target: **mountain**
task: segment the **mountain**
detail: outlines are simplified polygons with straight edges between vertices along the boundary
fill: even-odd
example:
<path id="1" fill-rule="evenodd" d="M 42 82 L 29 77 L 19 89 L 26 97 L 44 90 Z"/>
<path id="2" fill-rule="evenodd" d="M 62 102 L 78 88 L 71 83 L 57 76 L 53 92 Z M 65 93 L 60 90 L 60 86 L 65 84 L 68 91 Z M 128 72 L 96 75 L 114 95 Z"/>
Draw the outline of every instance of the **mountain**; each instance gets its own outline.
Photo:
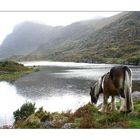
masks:
<path id="1" fill-rule="evenodd" d="M 50 47 L 58 45 L 58 44 L 67 40 L 74 40 L 78 38 L 82 38 L 82 36 L 86 36 L 88 33 L 93 32 L 97 29 L 102 27 L 107 23 L 105 22 L 100 22 L 104 24 L 98 24 L 99 22 L 101 18 L 96 20 L 91 20 L 79 22 L 74 23 L 65 27 L 63 26 L 54 27 L 30 22 L 26 22 L 19 24 L 16 26 L 11 34 L 7 36 L 0 47 L 0 58 L 18 57 L 21 56 L 23 57 L 37 49 L 37 51 L 40 50 L 50 48 Z"/>
<path id="2" fill-rule="evenodd" d="M 49 40 L 54 39 L 56 39 L 59 35 L 61 28 L 62 27 L 53 27 L 40 24 L 28 22 L 24 22 L 16 26 L 11 34 L 8 35 L 4 40 L 1 46 L 0 47 L 0 58 L 6 58 L 10 57 L 14 55 L 26 55 L 30 53 L 34 50 L 38 48 L 38 46 L 42 44 L 43 43 L 49 42 Z"/>
<path id="3" fill-rule="evenodd" d="M 123 12 L 119 14 L 108 18 L 95 19 L 82 21 L 80 21 L 67 26 L 61 26 L 55 27 L 34 23 L 29 22 L 25 22 L 16 26 L 12 33 L 6 37 L 2 44 L 0 48 L 0 58 L 7 58 L 17 60 L 44 60 L 65 61 L 88 62 L 119 63 L 140 63 L 140 12 Z"/>
<path id="4" fill-rule="evenodd" d="M 90 32 L 91 29 L 94 30 L 94 27 L 86 22 L 77 22 L 65 27 L 66 26 L 55 26 L 57 27 L 49 26 L 45 25 L 31 22 L 24 22 L 20 24 L 19 24 L 14 28 L 13 32 L 6 37 L 0 47 L 0 58 L 6 58 L 11 57 L 16 55 L 17 56 L 24 55 L 22 56 L 29 54 L 38 48 L 38 49 L 43 47 L 41 46 L 45 46 L 45 49 L 56 45 L 60 42 L 62 42 L 66 40 L 71 40 L 79 38 L 83 35 L 86 35 L 86 33 Z M 95 20 L 92 21 L 96 24 Z"/>

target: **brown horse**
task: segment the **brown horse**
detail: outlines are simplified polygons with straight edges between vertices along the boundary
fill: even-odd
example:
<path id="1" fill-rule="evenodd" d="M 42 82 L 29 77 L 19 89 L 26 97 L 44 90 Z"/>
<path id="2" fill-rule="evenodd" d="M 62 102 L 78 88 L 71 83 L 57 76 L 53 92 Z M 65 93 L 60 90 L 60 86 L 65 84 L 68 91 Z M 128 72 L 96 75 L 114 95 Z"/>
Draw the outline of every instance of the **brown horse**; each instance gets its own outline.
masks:
<path id="1" fill-rule="evenodd" d="M 91 102 L 96 104 L 100 94 L 103 93 L 103 102 L 102 107 L 100 111 L 105 112 L 107 111 L 107 107 L 108 99 L 110 96 L 112 97 L 111 102 L 111 109 L 112 111 L 116 109 L 115 102 L 115 96 L 117 96 L 121 97 L 121 104 L 120 111 L 123 112 L 131 112 L 133 109 L 133 104 L 131 92 L 132 92 L 132 76 L 130 68 L 129 68 L 126 66 L 117 66 L 112 68 L 111 68 L 110 72 L 106 74 L 99 78 L 99 79 L 95 84 L 90 90 Z"/>

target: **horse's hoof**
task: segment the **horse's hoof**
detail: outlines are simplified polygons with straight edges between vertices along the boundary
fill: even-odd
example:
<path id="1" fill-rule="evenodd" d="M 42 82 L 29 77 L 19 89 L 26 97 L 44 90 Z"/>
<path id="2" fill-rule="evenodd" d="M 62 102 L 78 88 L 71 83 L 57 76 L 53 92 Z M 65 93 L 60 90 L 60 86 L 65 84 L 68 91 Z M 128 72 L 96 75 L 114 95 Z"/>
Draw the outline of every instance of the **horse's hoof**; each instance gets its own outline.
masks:
<path id="1" fill-rule="evenodd" d="M 106 110 L 100 109 L 97 111 L 104 113 L 105 111 Z"/>
<path id="2" fill-rule="evenodd" d="M 121 113 L 125 113 L 128 112 L 124 109 L 120 109 L 119 112 Z"/>
<path id="3" fill-rule="evenodd" d="M 129 113 L 133 111 L 133 109 L 125 110 L 127 109 L 120 109 L 120 112 L 123 113 Z"/>
<path id="4" fill-rule="evenodd" d="M 105 110 L 101 109 L 100 108 L 99 112 L 104 113 L 108 113 L 110 111 L 103 109 Z"/>

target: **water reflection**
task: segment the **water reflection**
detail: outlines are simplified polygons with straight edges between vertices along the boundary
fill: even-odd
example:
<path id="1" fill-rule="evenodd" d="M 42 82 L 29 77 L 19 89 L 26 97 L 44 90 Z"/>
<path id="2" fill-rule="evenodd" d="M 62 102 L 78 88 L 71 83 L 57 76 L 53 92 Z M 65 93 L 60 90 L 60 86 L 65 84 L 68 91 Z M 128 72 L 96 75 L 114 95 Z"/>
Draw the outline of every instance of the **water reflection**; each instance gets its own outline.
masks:
<path id="1" fill-rule="evenodd" d="M 17 110 L 17 108 L 18 108 L 23 104 L 24 100 L 21 96 L 17 94 L 17 92 L 16 87 L 6 82 L 0 82 L 0 125 L 3 125 L 8 123 L 8 124 L 13 122 L 13 111 Z"/>
<path id="2" fill-rule="evenodd" d="M 57 112 L 66 111 L 70 111 L 68 110 L 74 111 L 81 106 L 89 102 L 89 96 L 81 94 L 82 95 L 75 94 L 75 92 L 67 89 L 56 89 L 58 90 L 53 89 L 51 92 L 51 94 L 45 94 L 43 97 L 42 94 L 43 94 L 40 89 L 40 97 L 39 95 L 33 96 L 33 94 L 37 94 L 34 92 L 31 97 L 31 99 L 28 95 L 31 87 L 25 90 L 27 94 L 23 95 L 23 92 L 19 90 L 18 89 L 15 85 L 11 85 L 10 83 L 6 82 L 0 82 L 0 126 L 8 124 L 8 125 L 13 123 L 14 119 L 13 116 L 13 112 L 19 108 L 20 108 L 22 104 L 28 101 L 35 103 L 37 108 L 43 106 L 45 110 L 52 112 L 54 112 L 59 111 Z M 33 92 L 33 89 L 30 90 Z M 81 92 L 79 91 L 77 90 L 77 92 Z"/>
<path id="3" fill-rule="evenodd" d="M 60 95 L 58 96 L 54 96 L 46 98 L 46 100 L 43 99 L 45 98 L 40 99 L 35 102 L 37 102 L 37 106 L 39 107 L 43 105 L 47 110 L 47 111 L 54 112 L 68 111 L 72 111 L 72 112 L 74 111 L 81 106 L 89 102 L 89 100 L 90 100 L 88 96 L 81 95 L 81 96 L 76 95 L 72 93 L 69 93 L 61 96 Z"/>
<path id="4" fill-rule="evenodd" d="M 80 79 L 91 80 L 95 81 L 101 76 L 108 72 L 110 69 L 111 68 L 107 68 L 105 69 L 76 69 L 66 70 L 65 72 L 61 73 L 54 73 L 54 75 L 59 76 L 66 78 L 75 78 Z"/>
<path id="5" fill-rule="evenodd" d="M 113 65 L 105 64 L 91 64 L 83 63 L 61 62 L 51 62 L 46 61 L 42 62 L 28 62 L 22 63 L 27 66 L 40 65 L 40 71 L 27 75 L 19 79 L 12 85 L 6 82 L 0 82 L 0 125 L 13 123 L 13 111 L 17 110 L 21 105 L 27 101 L 35 102 L 37 107 L 43 106 L 46 110 L 51 112 L 58 111 L 64 111 L 71 110 L 73 111 L 83 105 L 90 101 L 89 91 L 89 87 L 93 85 L 96 80 L 102 75 L 110 70 Z M 140 79 L 140 67 L 131 67 L 133 76 L 133 81 L 138 82 Z M 140 88 L 140 84 L 135 83 L 135 87 L 138 91 Z"/>
<path id="6" fill-rule="evenodd" d="M 51 69 L 53 73 L 54 74 L 58 76 L 58 75 L 62 77 L 69 78 L 75 78 L 93 80 L 97 80 L 100 76 L 109 71 L 111 67 L 119 65 L 117 64 L 97 64 L 83 63 L 65 62 L 60 62 L 42 61 L 32 61 L 30 62 L 20 62 L 26 66 L 44 66 L 53 67 L 54 69 L 52 69 Z M 130 65 L 129 66 L 132 70 L 133 80 L 140 80 L 140 66 L 136 66 Z M 55 69 L 57 69 L 55 73 Z"/>
<path id="7" fill-rule="evenodd" d="M 25 65 L 26 66 L 52 66 L 50 67 L 54 66 L 57 67 L 55 66 L 60 67 L 68 67 L 83 68 L 87 68 L 85 67 L 90 68 L 103 68 L 110 67 L 113 65 L 111 64 L 97 64 L 83 63 L 68 62 L 59 62 L 45 61 L 31 61 L 29 62 L 20 62 L 20 63 Z M 114 64 L 114 66 L 116 65 L 118 64 Z"/>

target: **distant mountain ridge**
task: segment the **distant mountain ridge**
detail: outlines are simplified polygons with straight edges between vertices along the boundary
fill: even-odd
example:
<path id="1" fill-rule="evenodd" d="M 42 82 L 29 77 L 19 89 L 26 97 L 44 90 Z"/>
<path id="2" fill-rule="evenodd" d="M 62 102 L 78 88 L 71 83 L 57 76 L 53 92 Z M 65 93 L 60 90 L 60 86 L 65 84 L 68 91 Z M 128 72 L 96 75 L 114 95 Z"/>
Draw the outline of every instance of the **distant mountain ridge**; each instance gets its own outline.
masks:
<path id="1" fill-rule="evenodd" d="M 27 22 L 22 23 L 15 27 L 15 28 L 11 34 L 7 36 L 0 47 L 0 58 L 5 59 L 11 59 L 19 61 L 39 60 L 45 60 L 64 61 L 87 62 L 91 62 L 96 63 L 94 62 L 111 63 L 140 63 L 140 12 L 123 12 L 119 14 L 108 18 L 97 19 L 95 20 L 88 20 L 76 22 L 71 24 L 67 26 L 62 26 L 54 27 L 35 23 Z"/>
<path id="2" fill-rule="evenodd" d="M 3 42 L 0 48 L 0 58 L 6 57 L 6 58 L 10 57 L 14 55 L 25 55 L 30 53 L 34 50 L 38 48 L 38 46 L 42 44 L 42 43 L 46 43 L 48 41 L 52 38 L 54 39 L 58 36 L 61 29 L 61 27 L 59 27 L 53 28 L 53 27 L 40 24 L 28 22 L 24 22 L 16 26 L 11 34 L 8 35 Z"/>

